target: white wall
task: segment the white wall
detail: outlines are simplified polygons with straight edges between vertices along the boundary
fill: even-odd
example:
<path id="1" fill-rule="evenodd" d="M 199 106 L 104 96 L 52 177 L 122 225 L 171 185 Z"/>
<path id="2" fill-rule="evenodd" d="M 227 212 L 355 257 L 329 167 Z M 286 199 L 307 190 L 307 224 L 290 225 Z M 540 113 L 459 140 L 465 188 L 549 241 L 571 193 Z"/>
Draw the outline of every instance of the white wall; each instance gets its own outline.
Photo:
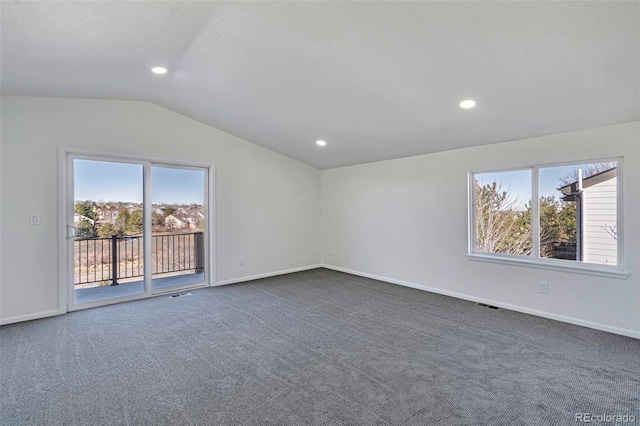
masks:
<path id="1" fill-rule="evenodd" d="M 230 282 L 244 277 L 315 265 L 320 262 L 320 223 L 322 227 L 322 257 L 327 265 L 433 290 L 492 303 L 640 337 L 639 226 L 640 137 L 639 122 L 324 171 L 318 170 L 155 105 L 139 102 L 17 97 L 2 97 L 1 109 L 0 160 L 0 321 L 23 318 L 58 310 L 57 255 L 57 145 L 93 150 L 217 164 L 217 282 Z M 467 171 L 517 167 L 538 163 L 588 160 L 616 156 L 624 156 L 624 268 L 632 274 L 627 280 L 467 260 Z M 28 214 L 41 213 L 42 226 L 28 226 Z M 538 294 L 537 281 L 549 281 L 549 295 Z M 246 266 L 239 267 L 238 257 L 246 256 Z M 344 259 L 344 251 L 350 251 L 350 259 Z"/>
<path id="2" fill-rule="evenodd" d="M 636 122 L 536 138 L 322 171 L 322 215 L 323 261 L 326 265 L 365 275 L 476 300 L 624 334 L 640 337 L 639 226 L 640 215 L 639 162 L 640 130 Z M 615 156 L 624 156 L 624 264 L 630 278 L 621 279 L 468 260 L 467 255 L 468 171 L 524 167 L 536 163 L 540 164 L 596 159 Z M 549 294 L 538 293 L 538 281 L 548 281 Z"/>
<path id="3" fill-rule="evenodd" d="M 114 153 L 216 164 L 217 242 L 217 282 L 227 282 L 251 276 L 320 264 L 320 174 L 319 170 L 155 105 L 141 102 L 42 98 L 3 96 L 1 106 L 1 206 L 0 321 L 6 322 L 58 311 L 57 254 L 57 232 L 60 222 L 58 216 L 57 147 L 61 146 Z M 28 213 L 42 214 L 42 225 L 28 226 Z M 245 266 L 239 266 L 239 256 L 246 257 Z"/>

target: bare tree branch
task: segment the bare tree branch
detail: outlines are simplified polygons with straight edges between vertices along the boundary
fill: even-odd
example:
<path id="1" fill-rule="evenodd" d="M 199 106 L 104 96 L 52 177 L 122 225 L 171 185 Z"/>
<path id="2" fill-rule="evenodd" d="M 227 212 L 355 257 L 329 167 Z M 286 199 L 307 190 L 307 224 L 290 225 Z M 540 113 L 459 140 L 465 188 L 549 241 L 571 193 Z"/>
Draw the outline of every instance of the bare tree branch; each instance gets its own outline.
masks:
<path id="1" fill-rule="evenodd" d="M 589 177 L 617 167 L 617 162 L 603 162 L 601 163 L 595 163 L 584 165 L 583 167 L 574 167 L 570 173 L 563 177 L 559 179 L 560 183 L 562 186 L 570 184 L 579 180 L 578 174 L 578 170 L 581 168 L 583 175 L 583 180 Z"/>
<path id="2" fill-rule="evenodd" d="M 476 231 L 476 249 L 483 252 L 522 255 L 527 255 L 531 253 L 532 245 L 532 233 L 530 219 L 525 217 L 524 212 L 517 209 L 521 204 L 516 195 L 512 193 L 511 188 L 504 189 L 502 183 L 493 183 L 481 186 L 476 181 L 476 203 L 475 207 Z"/>
<path id="3" fill-rule="evenodd" d="M 615 240 L 617 240 L 617 224 L 613 226 L 608 225 L 605 223 L 606 224 L 601 227 Z"/>

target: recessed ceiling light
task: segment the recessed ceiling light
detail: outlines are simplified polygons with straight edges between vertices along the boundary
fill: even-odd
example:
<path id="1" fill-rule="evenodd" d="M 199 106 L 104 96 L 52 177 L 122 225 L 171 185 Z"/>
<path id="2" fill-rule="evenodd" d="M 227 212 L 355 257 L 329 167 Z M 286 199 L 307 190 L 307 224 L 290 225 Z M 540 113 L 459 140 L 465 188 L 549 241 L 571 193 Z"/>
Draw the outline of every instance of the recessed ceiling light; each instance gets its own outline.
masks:
<path id="1" fill-rule="evenodd" d="M 163 67 L 155 67 L 151 69 L 152 72 L 156 74 L 165 74 L 167 73 L 167 69 Z"/>
<path id="2" fill-rule="evenodd" d="M 472 108 L 476 106 L 476 101 L 471 99 L 467 99 L 460 102 L 459 106 L 464 109 L 468 109 Z"/>
<path id="3" fill-rule="evenodd" d="M 326 141 L 322 140 L 317 140 L 316 143 L 318 146 L 324 146 L 326 145 Z"/>

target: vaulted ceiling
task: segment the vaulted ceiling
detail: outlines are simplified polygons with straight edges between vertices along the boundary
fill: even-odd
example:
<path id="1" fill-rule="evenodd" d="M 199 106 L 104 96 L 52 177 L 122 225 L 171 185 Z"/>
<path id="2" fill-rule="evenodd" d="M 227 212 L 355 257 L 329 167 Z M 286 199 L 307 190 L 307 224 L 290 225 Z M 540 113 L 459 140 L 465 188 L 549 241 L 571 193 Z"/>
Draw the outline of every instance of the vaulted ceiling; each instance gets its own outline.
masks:
<path id="1" fill-rule="evenodd" d="M 136 100 L 155 103 L 321 169 L 543 135 L 640 119 L 640 2 L 268 2 L 108 1 L 54 2 L 2 1 L 0 5 L 1 27 L 1 89 L 3 94 Z M 464 111 L 457 104 L 468 97 L 477 100 L 476 108 Z M 161 76 L 150 73 L 151 66 L 166 66 L 168 73 Z M 315 146 L 317 138 L 327 140 L 326 147 Z"/>

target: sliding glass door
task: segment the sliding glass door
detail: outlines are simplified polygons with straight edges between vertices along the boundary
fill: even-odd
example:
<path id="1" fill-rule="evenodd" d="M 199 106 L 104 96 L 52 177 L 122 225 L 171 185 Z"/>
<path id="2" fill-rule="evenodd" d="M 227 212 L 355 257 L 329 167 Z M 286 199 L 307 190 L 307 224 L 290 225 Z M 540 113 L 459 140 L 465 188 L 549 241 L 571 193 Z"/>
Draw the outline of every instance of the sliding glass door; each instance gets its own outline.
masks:
<path id="1" fill-rule="evenodd" d="M 68 248 L 68 260 L 69 310 L 79 309 L 150 296 L 155 294 L 204 284 L 208 277 L 208 200 L 209 168 L 139 161 L 134 161 L 67 154 L 68 186 L 66 205 L 66 221 Z"/>
<path id="2" fill-rule="evenodd" d="M 76 230 L 73 240 L 73 304 L 93 303 L 114 298 L 144 294 L 144 231 L 143 227 L 144 207 L 143 203 L 144 175 L 143 165 L 118 162 L 100 161 L 85 159 L 73 159 L 73 226 Z"/>
<path id="3" fill-rule="evenodd" d="M 151 166 L 152 209 L 152 227 L 151 250 L 152 290 L 157 291 L 203 281 L 205 269 L 205 239 L 207 210 L 205 206 L 206 193 L 205 189 L 207 177 L 204 170 L 199 169 L 170 166 L 155 166 Z"/>

